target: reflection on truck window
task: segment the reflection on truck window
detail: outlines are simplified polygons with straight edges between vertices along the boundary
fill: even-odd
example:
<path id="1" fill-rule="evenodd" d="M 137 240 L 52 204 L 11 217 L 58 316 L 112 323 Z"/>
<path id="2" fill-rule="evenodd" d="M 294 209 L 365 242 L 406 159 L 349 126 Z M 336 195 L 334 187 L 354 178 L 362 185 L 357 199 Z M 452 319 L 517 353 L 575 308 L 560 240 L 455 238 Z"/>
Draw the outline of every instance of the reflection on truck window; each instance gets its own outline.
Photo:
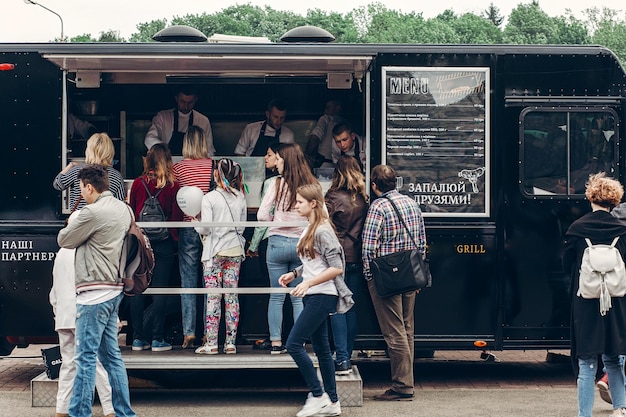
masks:
<path id="1" fill-rule="evenodd" d="M 604 111 L 591 112 L 587 111 L 574 112 L 548 111 L 532 111 L 523 115 L 521 127 L 522 143 L 520 150 L 521 169 L 520 174 L 525 193 L 533 195 L 583 195 L 585 190 L 585 183 L 590 175 L 603 171 L 610 177 L 615 177 L 616 153 L 616 143 L 615 118 L 612 112 Z"/>

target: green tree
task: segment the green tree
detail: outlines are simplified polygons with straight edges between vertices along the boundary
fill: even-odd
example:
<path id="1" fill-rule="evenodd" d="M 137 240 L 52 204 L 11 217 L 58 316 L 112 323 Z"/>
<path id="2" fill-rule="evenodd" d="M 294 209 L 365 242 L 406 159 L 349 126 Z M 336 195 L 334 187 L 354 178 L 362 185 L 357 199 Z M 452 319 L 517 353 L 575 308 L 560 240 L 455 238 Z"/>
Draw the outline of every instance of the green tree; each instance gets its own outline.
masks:
<path id="1" fill-rule="evenodd" d="M 466 44 L 497 44 L 502 42 L 502 31 L 488 19 L 484 17 L 478 16 L 471 13 L 466 13 L 451 23 L 452 27 L 458 36 L 459 43 Z"/>
<path id="2" fill-rule="evenodd" d="M 599 26 L 592 37 L 592 42 L 606 47 L 612 50 L 618 57 L 622 63 L 626 63 L 626 22 L 622 21 L 603 21 Z"/>
<path id="3" fill-rule="evenodd" d="M 149 22 L 141 23 L 137 24 L 136 28 L 138 32 L 131 34 L 129 41 L 132 42 L 154 42 L 152 36 L 158 32 L 166 27 L 167 23 L 167 19 L 162 19 L 158 20 L 153 20 Z"/>
<path id="4" fill-rule="evenodd" d="M 557 29 L 553 18 L 547 15 L 547 13 L 541 9 L 537 0 L 533 0 L 530 4 L 519 4 L 511 13 L 507 24 L 503 32 L 503 42 L 513 44 L 546 44 L 557 43 Z"/>
<path id="5" fill-rule="evenodd" d="M 590 37 L 586 25 L 580 20 L 575 18 L 568 9 L 565 16 L 560 16 L 553 18 L 556 30 L 557 40 L 553 43 L 562 44 L 588 44 L 590 41 Z"/>
<path id="6" fill-rule="evenodd" d="M 90 35 L 92 34 L 83 34 L 70 38 L 69 42 L 76 43 L 82 43 L 97 42 L 97 40 Z"/>
<path id="7" fill-rule="evenodd" d="M 380 3 L 373 3 L 351 11 L 350 17 L 355 23 L 359 37 L 359 42 L 366 43 L 413 43 L 417 42 L 416 36 L 424 22 L 422 15 L 413 13 L 407 14 L 403 14 L 395 10 L 390 10 Z"/>
<path id="8" fill-rule="evenodd" d="M 333 12 L 328 13 L 320 9 L 308 9 L 305 20 L 305 24 L 316 26 L 324 29 L 331 33 L 336 38 L 336 42 L 341 43 L 356 43 L 358 40 L 358 32 L 355 23 L 350 15 L 343 16 L 339 13 Z"/>
<path id="9" fill-rule="evenodd" d="M 109 29 L 111 30 L 100 32 L 100 34 L 97 40 L 97 42 L 125 42 L 125 39 L 120 36 L 120 32 L 118 31 L 113 30 Z"/>
<path id="10" fill-rule="evenodd" d="M 491 22 L 494 26 L 499 27 L 502 23 L 504 19 L 504 17 L 500 15 L 500 11 L 498 7 L 495 6 L 493 2 L 491 2 L 488 8 L 488 9 L 483 12 L 483 17 L 484 17 Z"/>

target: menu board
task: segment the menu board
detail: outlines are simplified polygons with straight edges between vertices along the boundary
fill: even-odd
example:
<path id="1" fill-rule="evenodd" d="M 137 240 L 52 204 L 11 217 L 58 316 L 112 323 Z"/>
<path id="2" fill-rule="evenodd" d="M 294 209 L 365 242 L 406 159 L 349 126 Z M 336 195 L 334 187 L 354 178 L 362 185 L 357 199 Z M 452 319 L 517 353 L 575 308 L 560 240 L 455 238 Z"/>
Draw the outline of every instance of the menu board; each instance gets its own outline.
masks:
<path id="1" fill-rule="evenodd" d="M 397 174 L 397 189 L 418 202 L 425 216 L 436 217 L 489 217 L 489 180 L 490 176 L 489 157 L 489 68 L 382 67 L 382 75 L 384 80 L 382 113 L 383 127 L 383 163 L 392 166 Z"/>

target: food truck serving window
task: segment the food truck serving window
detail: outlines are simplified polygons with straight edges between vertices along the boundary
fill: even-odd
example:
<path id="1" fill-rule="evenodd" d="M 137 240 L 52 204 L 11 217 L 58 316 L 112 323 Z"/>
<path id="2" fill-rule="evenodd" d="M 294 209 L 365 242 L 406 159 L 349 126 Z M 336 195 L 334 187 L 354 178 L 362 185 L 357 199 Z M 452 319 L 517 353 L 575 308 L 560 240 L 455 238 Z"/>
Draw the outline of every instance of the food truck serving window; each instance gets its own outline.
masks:
<path id="1" fill-rule="evenodd" d="M 489 68 L 383 67 L 383 104 L 382 108 L 383 162 L 393 167 L 397 173 L 397 189 L 418 202 L 426 217 L 489 217 L 490 166 L 488 157 L 490 148 L 489 121 L 490 108 L 489 97 Z"/>
<path id="2" fill-rule="evenodd" d="M 523 111 L 520 116 L 520 175 L 522 190 L 525 194 L 534 196 L 575 195 L 583 197 L 585 192 L 585 184 L 591 174 L 605 172 L 607 176 L 617 177 L 617 131 L 615 127 L 617 118 L 613 111 L 607 108 L 571 110 L 573 109 L 548 109 L 534 108 Z"/>

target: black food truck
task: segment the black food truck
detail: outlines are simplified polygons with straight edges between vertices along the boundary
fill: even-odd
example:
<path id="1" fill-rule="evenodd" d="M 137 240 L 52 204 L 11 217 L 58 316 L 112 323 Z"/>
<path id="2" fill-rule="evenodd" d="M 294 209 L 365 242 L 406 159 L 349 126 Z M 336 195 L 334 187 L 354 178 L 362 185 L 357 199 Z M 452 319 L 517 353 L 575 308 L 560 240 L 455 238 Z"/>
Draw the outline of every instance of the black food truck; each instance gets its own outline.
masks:
<path id="1" fill-rule="evenodd" d="M 172 107 L 176 87 L 192 84 L 200 98 L 195 108 L 210 118 L 217 157 L 231 155 L 245 124 L 262 119 L 267 101 L 278 96 L 288 102 L 287 125 L 295 132 L 296 140 L 303 148 L 329 97 L 342 101 L 345 115 L 366 142 L 366 179 L 372 167 L 383 162 L 398 170 L 397 189 L 418 201 L 424 213 L 433 284 L 417 296 L 415 342 L 417 350 L 460 349 L 544 349 L 569 347 L 570 310 L 569 277 L 561 266 L 563 235 L 573 221 L 591 209 L 584 197 L 584 184 L 589 174 L 603 171 L 624 183 L 622 138 L 626 77 L 615 54 L 601 46 L 441 45 L 347 44 L 324 43 L 304 38 L 295 43 L 239 44 L 192 42 L 89 44 L 0 44 L 0 110 L 1 130 L 0 175 L 4 184 L 0 199 L 0 332 L 4 355 L 16 345 L 54 341 L 53 315 L 48 301 L 57 234 L 69 212 L 66 195 L 53 189 L 52 179 L 68 162 L 82 158 L 86 140 L 67 137 L 70 113 L 109 133 L 116 146 L 115 166 L 129 182 L 141 174 L 144 139 L 154 113 Z M 238 343 L 250 343 L 267 335 L 267 295 L 242 295 Z M 378 349 L 385 346 L 365 286 L 359 289 L 357 349 Z M 267 287 L 254 260 L 246 260 L 242 271 L 240 287 Z M 250 186 L 248 219 L 254 222 L 259 201 L 258 186 L 264 180 L 262 169 L 260 175 L 246 173 Z M 180 309 L 173 308 L 168 323 L 172 343 L 180 336 Z M 172 288 L 180 284 L 173 270 Z"/>

